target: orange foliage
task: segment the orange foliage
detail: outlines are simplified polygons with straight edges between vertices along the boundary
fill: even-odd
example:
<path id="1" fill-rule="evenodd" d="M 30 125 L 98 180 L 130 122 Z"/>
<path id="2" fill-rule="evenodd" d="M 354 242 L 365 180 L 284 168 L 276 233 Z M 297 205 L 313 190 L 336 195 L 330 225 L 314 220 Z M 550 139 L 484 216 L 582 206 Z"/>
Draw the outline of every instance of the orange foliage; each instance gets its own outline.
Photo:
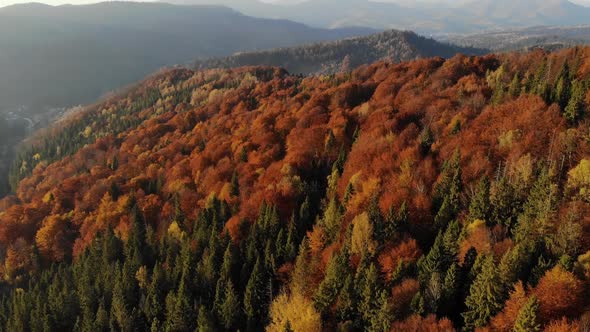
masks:
<path id="1" fill-rule="evenodd" d="M 582 282 L 575 277 L 571 272 L 566 271 L 559 266 L 557 266 L 545 274 L 541 279 L 533 291 L 533 294 L 538 298 L 540 310 L 539 317 L 543 322 L 548 322 L 552 320 L 559 319 L 564 316 L 570 317 L 574 317 L 579 313 L 582 308 L 584 289 Z"/>
<path id="2" fill-rule="evenodd" d="M 566 318 L 564 316 L 562 319 L 553 321 L 548 324 L 544 330 L 544 332 L 581 332 L 580 326 L 578 322 L 575 321 L 571 322 Z"/>
<path id="3" fill-rule="evenodd" d="M 385 250 L 379 255 L 378 260 L 381 266 L 381 270 L 389 281 L 392 277 L 392 273 L 396 270 L 400 262 L 407 263 L 415 263 L 421 255 L 421 252 L 415 239 L 408 239 L 396 246 Z"/>
<path id="4" fill-rule="evenodd" d="M 519 282 L 514 285 L 514 289 L 511 291 L 509 299 L 506 302 L 503 310 L 497 315 L 493 318 L 491 322 L 491 326 L 494 331 L 512 331 L 514 325 L 517 319 L 519 313 L 524 304 L 526 303 L 528 298 L 522 282 Z"/>
<path id="5" fill-rule="evenodd" d="M 452 325 L 451 321 L 446 318 L 439 320 L 434 315 L 430 315 L 425 318 L 417 315 L 415 315 L 410 317 L 404 321 L 400 322 L 394 322 L 391 327 L 390 331 L 394 332 L 451 332 L 455 331 Z"/>
<path id="6" fill-rule="evenodd" d="M 411 303 L 412 299 L 420 289 L 420 286 L 418 281 L 414 279 L 404 279 L 399 285 L 395 286 L 392 290 L 392 296 L 395 300 L 393 304 L 393 309 L 397 317 L 404 317 L 410 313 Z"/>
<path id="7" fill-rule="evenodd" d="M 36 243 L 41 254 L 51 260 L 59 262 L 64 260 L 67 256 L 71 254 L 72 236 L 67 216 L 62 216 L 52 215 L 45 219 L 42 226 L 38 231 L 36 235 Z"/>

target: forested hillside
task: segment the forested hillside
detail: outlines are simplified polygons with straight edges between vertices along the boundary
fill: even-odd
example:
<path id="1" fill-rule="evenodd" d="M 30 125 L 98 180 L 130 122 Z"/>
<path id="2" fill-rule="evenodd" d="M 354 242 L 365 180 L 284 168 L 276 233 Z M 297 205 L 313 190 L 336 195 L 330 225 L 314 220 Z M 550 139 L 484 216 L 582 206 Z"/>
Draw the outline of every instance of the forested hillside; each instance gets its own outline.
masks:
<path id="1" fill-rule="evenodd" d="M 11 174 L 17 195 L 0 201 L 1 288 L 0 323 L 7 331 L 40 330 L 79 331 L 135 330 L 168 331 L 258 330 L 279 331 L 359 330 L 378 331 L 439 331 L 487 329 L 501 331 L 578 331 L 590 324 L 590 194 L 590 128 L 587 116 L 590 103 L 590 48 L 576 48 L 546 55 L 542 51 L 477 57 L 432 58 L 397 64 L 377 63 L 343 74 L 302 78 L 276 68 L 262 67 L 201 71 L 174 69 L 154 76 L 123 94 L 87 108 L 36 138 L 36 143 L 20 157 Z"/>
<path id="2" fill-rule="evenodd" d="M 540 26 L 517 29 L 509 29 L 464 35 L 452 35 L 444 37 L 442 39 L 453 44 L 468 47 L 475 47 L 488 49 L 496 51 L 524 50 L 538 48 L 543 48 L 548 50 L 564 48 L 590 44 L 590 25 L 581 25 L 579 26 Z"/>
<path id="3" fill-rule="evenodd" d="M 482 49 L 478 49 L 449 45 L 421 36 L 409 31 L 388 30 L 384 32 L 365 36 L 293 47 L 251 52 L 241 52 L 229 57 L 215 58 L 196 62 L 196 67 L 200 69 L 211 68 L 227 68 L 258 65 L 280 66 L 295 74 L 333 74 L 343 71 L 350 71 L 364 64 L 368 64 L 378 61 L 398 62 L 413 60 L 419 58 L 439 56 L 448 58 L 460 53 L 471 55 L 480 55 L 486 52 Z"/>

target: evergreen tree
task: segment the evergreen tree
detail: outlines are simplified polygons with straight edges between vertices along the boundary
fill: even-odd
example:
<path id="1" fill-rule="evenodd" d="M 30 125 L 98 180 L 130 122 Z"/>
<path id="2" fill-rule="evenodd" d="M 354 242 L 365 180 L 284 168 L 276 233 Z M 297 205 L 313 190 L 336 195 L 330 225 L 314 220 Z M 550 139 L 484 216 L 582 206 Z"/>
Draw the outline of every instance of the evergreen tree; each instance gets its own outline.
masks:
<path id="1" fill-rule="evenodd" d="M 244 307 L 244 311 L 247 317 L 249 328 L 261 323 L 260 320 L 265 318 L 263 314 L 268 303 L 265 292 L 265 281 L 260 259 L 257 259 L 245 289 L 243 303 Z"/>
<path id="2" fill-rule="evenodd" d="M 233 175 L 232 176 L 230 190 L 230 195 L 233 197 L 239 197 L 240 193 L 239 184 L 239 179 L 237 171 L 234 171 Z"/>
<path id="3" fill-rule="evenodd" d="M 537 317 L 539 309 L 539 305 L 536 297 L 532 295 L 525 304 L 520 310 L 518 314 L 517 319 L 514 326 L 514 332 L 536 332 L 541 330 L 541 326 L 538 321 Z"/>
<path id="4" fill-rule="evenodd" d="M 389 297 L 386 290 L 380 292 L 379 298 L 377 302 L 377 309 L 370 321 L 367 331 L 382 332 L 389 332 L 391 324 L 392 318 L 392 310 L 391 305 L 389 302 Z"/>
<path id="5" fill-rule="evenodd" d="M 493 256 L 486 256 L 482 262 L 481 272 L 478 273 L 470 289 L 470 293 L 466 300 L 467 311 L 463 314 L 466 328 L 471 329 L 484 326 L 489 322 L 490 318 L 497 314 L 502 308 L 504 297 L 504 292 L 502 285 Z"/>
<path id="6" fill-rule="evenodd" d="M 340 253 L 332 257 L 326 271 L 326 274 L 317 291 L 314 297 L 314 303 L 319 312 L 324 313 L 334 303 L 343 284 L 344 280 L 343 280 L 349 272 L 348 255 L 344 248 Z"/>
<path id="7" fill-rule="evenodd" d="M 360 288 L 359 307 L 358 307 L 361 317 L 367 326 L 371 323 L 371 319 L 375 316 L 379 306 L 380 285 L 377 270 L 374 264 L 372 262 L 364 274 L 364 282 Z"/>
<path id="8" fill-rule="evenodd" d="M 228 281 L 225 288 L 224 299 L 221 305 L 219 315 L 220 313 L 220 320 L 223 325 L 225 329 L 229 330 L 235 325 L 238 317 L 239 307 L 239 303 L 237 295 L 235 293 L 234 287 L 232 282 Z"/>
<path id="9" fill-rule="evenodd" d="M 575 80 L 572 84 L 571 95 L 567 105 L 564 110 L 564 117 L 572 124 L 576 123 L 585 115 L 584 102 L 584 94 L 585 90 L 582 82 Z"/>
<path id="10" fill-rule="evenodd" d="M 508 91 L 509 95 L 513 97 L 517 97 L 521 93 L 522 89 L 521 82 L 520 73 L 516 72 L 510 84 Z"/>
<path id="11" fill-rule="evenodd" d="M 469 221 L 479 220 L 483 220 L 489 223 L 490 222 L 489 218 L 490 196 L 490 185 L 489 181 L 487 177 L 483 177 L 480 181 L 478 185 L 474 196 L 473 197 L 469 206 Z"/>

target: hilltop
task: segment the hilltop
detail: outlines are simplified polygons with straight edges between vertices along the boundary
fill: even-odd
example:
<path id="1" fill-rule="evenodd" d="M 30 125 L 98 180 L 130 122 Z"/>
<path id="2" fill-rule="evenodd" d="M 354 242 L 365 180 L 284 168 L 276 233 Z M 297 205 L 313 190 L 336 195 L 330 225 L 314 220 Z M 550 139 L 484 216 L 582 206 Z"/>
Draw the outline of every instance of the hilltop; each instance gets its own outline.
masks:
<path id="1" fill-rule="evenodd" d="M 381 33 L 329 42 L 323 42 L 287 48 L 283 48 L 252 52 L 241 52 L 228 57 L 208 59 L 196 62 L 196 68 L 227 68 L 254 65 L 261 65 L 280 66 L 295 74 L 332 74 L 342 71 L 348 71 L 365 64 L 369 64 L 378 61 L 386 61 L 394 63 L 428 57 L 439 56 L 449 58 L 461 53 L 470 55 L 483 54 L 484 50 L 465 48 L 444 44 L 408 31 L 389 30 Z"/>
<path id="2" fill-rule="evenodd" d="M 407 1 L 337 0 L 280 1 L 270 4 L 254 0 L 246 1 L 222 0 L 168 0 L 173 2 L 187 4 L 200 4 L 213 3 L 226 5 L 248 14 L 263 17 L 277 17 L 290 19 L 315 26 L 332 27 L 358 25 L 381 29 L 406 29 L 425 34 L 443 35 L 449 33 L 476 33 L 489 30 L 525 27 L 544 25 L 570 25 L 587 24 L 590 16 L 590 8 L 576 4 L 567 0 L 482 0 L 450 1 L 451 5 L 442 4 L 426 6 L 417 1 Z"/>

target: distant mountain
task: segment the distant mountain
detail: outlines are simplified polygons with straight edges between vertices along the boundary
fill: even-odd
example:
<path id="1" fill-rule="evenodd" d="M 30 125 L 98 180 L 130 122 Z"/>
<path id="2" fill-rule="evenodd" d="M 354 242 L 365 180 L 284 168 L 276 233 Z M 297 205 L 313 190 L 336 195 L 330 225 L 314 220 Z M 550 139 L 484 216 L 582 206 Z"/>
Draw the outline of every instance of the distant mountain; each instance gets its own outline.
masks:
<path id="1" fill-rule="evenodd" d="M 217 6 L 181 6 L 159 3 L 108 2 L 92 5 L 76 6 L 68 5 L 55 7 L 38 4 L 18 5 L 0 8 L 0 109 L 22 105 L 37 108 L 44 106 L 64 106 L 92 101 L 102 94 L 135 81 L 163 66 L 188 63 L 196 58 L 228 55 L 243 50 L 253 50 L 295 45 L 307 42 L 337 39 L 371 33 L 370 29 L 352 28 L 331 30 L 315 28 L 285 20 L 258 19 L 246 16 L 228 8 Z"/>
<path id="2" fill-rule="evenodd" d="M 590 18 L 590 8 L 578 5 L 566 0 L 474 0 L 446 2 L 428 6 L 421 2 L 413 5 L 407 1 L 399 1 L 405 5 L 395 3 L 364 0 L 310 0 L 298 3 L 288 3 L 280 2 L 272 4 L 262 3 L 256 0 L 168 0 L 175 2 L 198 4 L 213 3 L 224 4 L 248 14 L 263 17 L 287 18 L 315 26 L 332 27 L 356 25 L 382 29 L 386 28 L 407 29 L 423 33 L 436 34 L 453 32 L 472 33 L 491 29 L 524 27 L 538 25 L 572 25 L 588 23 Z"/>
<path id="3" fill-rule="evenodd" d="M 485 48 L 497 51 L 520 50 L 525 50 L 533 48 L 541 48 L 550 50 L 557 49 L 579 45 L 586 45 L 590 44 L 590 25 L 582 25 L 580 26 L 565 27 L 553 26 L 543 26 L 519 29 L 501 30 L 475 34 L 463 35 L 453 35 L 443 39 L 444 41 L 465 47 L 472 47 Z"/>
<path id="4" fill-rule="evenodd" d="M 372 35 L 329 42 L 323 42 L 288 48 L 282 48 L 253 52 L 242 52 L 229 57 L 215 58 L 196 62 L 197 68 L 225 68 L 252 65 L 265 65 L 280 66 L 285 68 L 292 73 L 300 74 L 328 74 L 351 69 L 380 60 L 395 62 L 412 60 L 418 58 L 438 56 L 449 58 L 459 53 L 470 54 L 482 54 L 483 50 L 457 47 L 420 36 L 412 32 L 391 30 Z"/>

